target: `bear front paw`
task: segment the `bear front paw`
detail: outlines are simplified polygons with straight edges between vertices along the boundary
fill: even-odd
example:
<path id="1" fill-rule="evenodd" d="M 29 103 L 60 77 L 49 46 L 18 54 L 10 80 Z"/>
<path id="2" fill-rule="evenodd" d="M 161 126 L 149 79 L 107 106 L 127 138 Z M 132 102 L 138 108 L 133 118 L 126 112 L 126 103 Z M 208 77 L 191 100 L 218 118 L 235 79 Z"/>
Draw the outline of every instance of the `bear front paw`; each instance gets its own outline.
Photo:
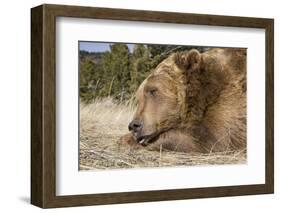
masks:
<path id="1" fill-rule="evenodd" d="M 135 139 L 131 133 L 127 133 L 129 134 L 124 135 L 119 139 L 118 144 L 121 145 L 127 145 L 135 147 L 140 147 L 140 146 Z"/>

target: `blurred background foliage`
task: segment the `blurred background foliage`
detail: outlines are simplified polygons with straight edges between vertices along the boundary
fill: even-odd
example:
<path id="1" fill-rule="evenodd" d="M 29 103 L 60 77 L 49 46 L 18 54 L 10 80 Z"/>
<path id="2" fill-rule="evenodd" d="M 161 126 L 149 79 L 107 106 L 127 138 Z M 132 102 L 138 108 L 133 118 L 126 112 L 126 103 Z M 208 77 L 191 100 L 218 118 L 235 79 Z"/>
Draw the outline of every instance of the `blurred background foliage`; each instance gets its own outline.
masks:
<path id="1" fill-rule="evenodd" d="M 122 102 L 131 98 L 141 83 L 158 64 L 172 53 L 180 51 L 186 51 L 194 48 L 202 52 L 208 49 L 203 47 L 189 46 L 163 45 L 154 45 L 134 44 L 132 50 L 125 44 L 120 43 L 110 44 L 110 47 L 108 51 L 100 52 L 90 52 L 83 50 L 79 50 L 79 65 L 80 89 L 79 87 L 80 99 L 84 102 L 89 102 L 93 99 L 111 96 L 114 100 Z"/>

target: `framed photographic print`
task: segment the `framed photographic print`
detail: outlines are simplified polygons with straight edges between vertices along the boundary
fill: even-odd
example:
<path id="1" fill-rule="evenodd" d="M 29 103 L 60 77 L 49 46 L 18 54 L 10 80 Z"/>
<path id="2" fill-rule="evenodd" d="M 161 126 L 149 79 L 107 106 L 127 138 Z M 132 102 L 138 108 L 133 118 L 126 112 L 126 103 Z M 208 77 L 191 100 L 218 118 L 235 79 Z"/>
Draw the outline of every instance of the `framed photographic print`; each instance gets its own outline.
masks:
<path id="1" fill-rule="evenodd" d="M 162 12 L 58 5 L 42 5 L 31 9 L 31 112 L 31 203 L 42 208 L 170 200 L 273 193 L 274 189 L 274 52 L 274 23 L 272 19 Z"/>

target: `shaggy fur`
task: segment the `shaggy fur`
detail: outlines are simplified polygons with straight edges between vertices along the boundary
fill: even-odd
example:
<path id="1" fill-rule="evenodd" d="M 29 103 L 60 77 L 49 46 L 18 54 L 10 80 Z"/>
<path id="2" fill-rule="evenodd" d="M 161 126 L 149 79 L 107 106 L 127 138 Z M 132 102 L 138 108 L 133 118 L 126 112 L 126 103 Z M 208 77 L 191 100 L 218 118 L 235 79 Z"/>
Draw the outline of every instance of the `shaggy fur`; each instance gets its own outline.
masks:
<path id="1" fill-rule="evenodd" d="M 209 50 L 202 54 L 195 50 L 187 52 L 174 53 L 160 63 L 144 81 L 140 86 L 137 92 L 136 97 L 138 104 L 133 121 L 140 125 L 135 129 L 131 129 L 130 133 L 121 138 L 121 142 L 127 144 L 137 147 L 144 147 L 155 150 L 161 148 L 175 151 L 188 152 L 205 152 L 222 151 L 242 149 L 246 148 L 246 49 L 228 48 L 221 49 L 215 48 Z"/>

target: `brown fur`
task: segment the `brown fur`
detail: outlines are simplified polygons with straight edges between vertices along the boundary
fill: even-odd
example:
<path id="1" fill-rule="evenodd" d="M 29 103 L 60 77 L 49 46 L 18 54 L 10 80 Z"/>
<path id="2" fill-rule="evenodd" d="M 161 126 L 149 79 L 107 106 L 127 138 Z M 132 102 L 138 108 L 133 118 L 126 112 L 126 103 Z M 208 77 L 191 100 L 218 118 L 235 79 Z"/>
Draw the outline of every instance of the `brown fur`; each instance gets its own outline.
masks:
<path id="1" fill-rule="evenodd" d="M 221 151 L 243 149 L 246 147 L 246 49 L 228 48 L 221 49 L 215 48 L 201 54 L 197 50 L 193 50 L 186 52 L 174 53 L 160 63 L 144 81 L 140 86 L 137 92 L 136 97 L 138 104 L 134 119 L 142 123 L 142 127 L 138 131 L 132 132 L 122 138 L 122 141 L 137 147 L 144 147 L 154 150 L 160 147 L 170 150 L 186 152 L 204 152 Z M 141 140 L 142 144 L 138 145 Z"/>

